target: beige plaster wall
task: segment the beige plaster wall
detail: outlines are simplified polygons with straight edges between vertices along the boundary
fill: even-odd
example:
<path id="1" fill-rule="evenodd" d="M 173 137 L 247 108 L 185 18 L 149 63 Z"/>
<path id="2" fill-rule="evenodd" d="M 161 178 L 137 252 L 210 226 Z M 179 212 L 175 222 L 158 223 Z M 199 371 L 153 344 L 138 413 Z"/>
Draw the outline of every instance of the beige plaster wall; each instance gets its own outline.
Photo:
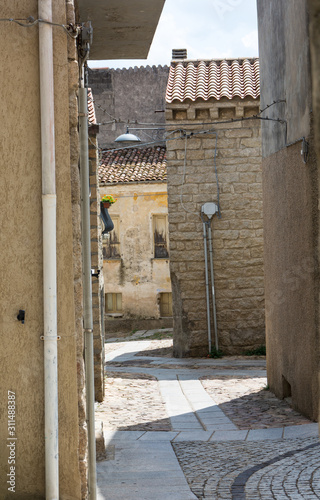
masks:
<path id="1" fill-rule="evenodd" d="M 301 145 L 298 143 L 263 160 L 264 209 L 265 271 L 266 314 L 267 358 L 268 382 L 272 391 L 280 398 L 290 396 L 288 387 L 290 383 L 292 402 L 295 408 L 314 419 L 317 419 L 318 407 L 318 317 L 318 261 L 316 255 L 318 232 L 318 208 L 317 165 L 313 154 L 306 165 L 302 161 L 300 153 Z"/>
<path id="2" fill-rule="evenodd" d="M 122 293 L 123 317 L 144 318 L 160 318 L 158 299 L 158 294 L 162 292 L 171 292 L 171 287 L 169 267 L 169 259 L 155 259 L 153 243 L 153 224 L 152 215 L 157 214 L 167 214 L 167 188 L 166 183 L 131 183 L 119 185 L 100 186 L 100 195 L 111 194 L 116 197 L 118 201 L 110 207 L 109 212 L 110 216 L 116 215 L 120 216 L 120 237 L 121 259 L 115 260 L 104 260 L 104 267 L 105 293 Z"/>
<path id="3" fill-rule="evenodd" d="M 8 492 L 6 483 L 3 479 L 0 484 L 0 498 L 41 499 L 45 497 L 44 470 L 44 394 L 43 371 L 43 342 L 39 339 L 43 332 L 42 262 L 41 156 L 40 131 L 38 41 L 38 27 L 24 28 L 12 23 L 1 23 L 2 50 L 1 55 L 1 86 L 3 98 L 0 114 L 2 126 L 2 148 L 1 152 L 2 172 L 0 207 L 2 216 L 0 273 L 2 284 L 0 294 L 0 330 L 2 347 L 0 357 L 0 412 L 2 416 L 0 424 L 0 477 L 5 478 L 8 472 L 7 425 L 7 395 L 9 390 L 16 393 L 16 494 Z M 56 26 L 54 33 L 56 160 L 57 204 L 58 332 L 61 337 L 58 348 L 59 392 L 60 499 L 81 499 L 80 483 L 76 340 L 74 296 L 73 233 L 72 221 L 69 128 L 69 83 L 77 73 L 68 66 L 67 34 Z M 1 3 L 0 18 L 26 18 L 31 15 L 37 19 L 37 1 L 31 0 L 15 3 L 5 0 Z M 57 0 L 54 4 L 54 22 L 66 23 L 66 0 Z M 16 318 L 19 309 L 26 309 L 26 324 L 21 324 Z"/>
<path id="4" fill-rule="evenodd" d="M 277 129 L 265 123 L 262 129 L 263 153 L 263 191 L 265 242 L 264 246 L 268 383 L 278 397 L 291 396 L 293 405 L 297 410 L 314 419 L 318 417 L 319 392 L 317 376 L 319 355 L 319 177 L 313 134 L 313 114 L 317 107 L 317 98 L 312 108 L 311 71 L 317 71 L 310 64 L 309 20 L 312 40 L 316 41 L 314 25 L 316 11 L 313 2 L 309 2 L 311 9 L 309 18 L 307 0 L 294 0 L 287 6 L 283 3 L 272 0 L 269 5 L 260 0 L 257 4 L 258 8 L 259 40 L 261 67 L 261 77 L 262 107 L 279 98 L 286 99 L 280 110 L 272 111 L 287 120 L 287 127 L 283 126 L 280 143 Z M 303 135 L 309 143 L 309 154 L 306 164 L 301 156 Z M 315 112 L 315 123 L 317 131 L 318 117 Z M 270 37 L 270 31 L 275 35 Z"/>
<path id="5" fill-rule="evenodd" d="M 247 98 L 229 100 L 225 98 L 218 102 L 214 100 L 167 104 L 166 117 L 171 130 L 182 128 L 190 132 L 204 131 L 213 128 L 218 132 L 216 162 L 220 188 L 221 219 L 214 215 L 212 223 L 216 302 L 219 348 L 225 353 L 236 354 L 265 344 L 263 257 L 262 190 L 260 122 L 256 120 L 222 123 L 229 120 L 249 117 L 258 112 L 260 101 Z M 200 215 L 201 206 L 207 202 L 217 202 L 217 187 L 214 167 L 215 135 L 210 133 L 195 135 L 187 139 L 187 153 L 185 157 L 185 138 L 179 138 L 180 132 L 176 132 L 167 143 L 170 262 L 173 293 L 174 351 L 176 356 L 193 356 L 208 354 L 208 337 L 204 253 L 203 227 Z M 201 125 L 202 122 L 214 122 L 214 125 Z"/>

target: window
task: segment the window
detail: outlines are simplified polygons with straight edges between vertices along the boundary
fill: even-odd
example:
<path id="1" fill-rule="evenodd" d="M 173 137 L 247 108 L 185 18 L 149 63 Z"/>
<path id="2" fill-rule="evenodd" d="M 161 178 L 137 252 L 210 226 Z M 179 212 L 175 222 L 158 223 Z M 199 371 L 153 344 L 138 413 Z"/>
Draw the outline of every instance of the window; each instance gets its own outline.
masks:
<path id="1" fill-rule="evenodd" d="M 172 294 L 171 292 L 169 293 L 160 293 L 160 316 L 163 317 L 171 317 L 172 315 Z"/>
<path id="2" fill-rule="evenodd" d="M 120 232 L 120 216 L 112 216 L 112 220 L 114 224 L 114 228 L 109 234 L 108 232 L 107 238 L 103 238 L 103 256 L 104 260 L 111 259 L 121 259 L 120 250 L 120 240 L 119 236 Z"/>
<path id="3" fill-rule="evenodd" d="M 168 232 L 167 215 L 154 215 L 153 218 L 154 247 L 154 258 L 169 258 L 168 245 Z"/>
<path id="4" fill-rule="evenodd" d="M 120 293 L 106 293 L 105 296 L 105 309 L 106 313 L 118 313 L 122 312 L 122 294 Z"/>

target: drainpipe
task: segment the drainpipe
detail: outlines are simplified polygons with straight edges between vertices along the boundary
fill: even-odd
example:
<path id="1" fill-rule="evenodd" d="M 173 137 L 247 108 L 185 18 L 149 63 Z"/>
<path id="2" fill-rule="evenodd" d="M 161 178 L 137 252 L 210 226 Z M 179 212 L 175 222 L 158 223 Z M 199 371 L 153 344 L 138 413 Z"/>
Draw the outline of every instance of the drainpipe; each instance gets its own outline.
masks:
<path id="1" fill-rule="evenodd" d="M 40 97 L 41 117 L 42 186 L 43 228 L 43 291 L 44 313 L 44 334 L 42 338 L 44 342 L 44 379 L 45 413 L 45 468 L 46 500 L 59 500 L 59 470 L 58 447 L 58 406 L 57 331 L 56 254 L 56 203 L 54 115 L 53 70 L 53 58 L 52 25 L 40 23 L 39 28 Z M 52 0 L 38 0 L 38 14 L 41 19 L 52 21 Z"/>
<path id="2" fill-rule="evenodd" d="M 85 364 L 86 386 L 86 402 L 88 433 L 88 473 L 89 495 L 89 500 L 96 500 L 96 455 L 95 432 L 95 417 L 94 406 L 95 402 L 94 387 L 94 371 L 93 330 L 92 303 L 91 259 L 90 218 L 90 198 L 89 175 L 88 136 L 88 119 L 87 96 L 87 88 L 84 87 L 84 76 L 82 73 L 81 84 L 81 88 L 79 88 L 79 125 L 80 147 L 80 166 L 81 200 L 82 240 L 83 272 L 83 296 L 84 318 L 85 346 Z"/>
<path id="3" fill-rule="evenodd" d="M 213 215 L 219 212 L 219 207 L 215 203 L 207 202 L 201 208 L 201 219 L 203 223 L 204 250 L 205 260 L 205 277 L 206 291 L 207 313 L 208 337 L 208 344 L 209 354 L 211 353 L 212 347 L 211 328 L 210 305 L 209 279 L 208 264 L 207 239 L 209 243 L 209 253 L 210 265 L 211 283 L 212 303 L 215 338 L 215 347 L 218 352 L 218 339 L 217 324 L 216 311 L 215 294 L 214 281 L 213 258 L 211 220 Z M 204 218 L 204 214 L 208 218 L 207 222 Z M 207 231 L 208 233 L 208 239 L 207 236 Z"/>
<path id="4" fill-rule="evenodd" d="M 205 267 L 205 277 L 206 295 L 207 317 L 208 339 L 208 352 L 210 355 L 212 348 L 211 329 L 210 306 L 210 299 L 209 284 L 208 267 L 207 244 L 207 233 L 206 224 L 207 224 L 203 219 L 203 229 L 204 245 Z"/>
<path id="5" fill-rule="evenodd" d="M 215 292 L 214 279 L 213 255 L 212 236 L 211 221 L 211 217 L 209 215 L 208 228 L 209 251 L 210 263 L 211 282 L 212 300 L 213 318 L 214 324 L 215 342 L 215 346 L 217 351 L 219 350 L 218 339 L 217 321 L 216 308 Z"/>

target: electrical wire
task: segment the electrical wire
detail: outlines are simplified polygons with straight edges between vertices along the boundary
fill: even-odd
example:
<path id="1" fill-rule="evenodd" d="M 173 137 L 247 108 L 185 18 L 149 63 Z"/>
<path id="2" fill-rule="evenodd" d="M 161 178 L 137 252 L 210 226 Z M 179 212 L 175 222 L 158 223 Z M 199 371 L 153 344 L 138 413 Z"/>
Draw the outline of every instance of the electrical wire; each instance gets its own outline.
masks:
<path id="1" fill-rule="evenodd" d="M 178 124 L 182 126 L 207 125 L 217 125 L 234 123 L 244 121 L 253 120 L 257 120 L 275 122 L 287 125 L 287 122 L 284 120 L 279 118 L 275 119 L 267 117 L 262 117 L 255 115 L 251 117 L 245 117 L 237 119 L 233 119 L 221 121 L 211 122 L 206 122 L 193 124 L 189 123 L 185 124 Z M 165 139 L 137 145 L 133 146 L 136 148 L 142 148 L 151 145 L 169 141 L 170 139 L 165 138 Z M 102 152 L 111 151 L 116 151 L 124 149 L 128 149 L 132 148 L 132 145 L 126 146 L 119 148 L 101 148 Z M 216 131 L 212 129 L 205 131 L 201 131 L 193 132 L 193 135 L 197 134 L 201 134 L 214 132 Z M 175 133 L 173 132 L 184 130 L 182 129 L 178 129 L 170 132 L 171 133 Z M 130 129 L 134 131 L 134 128 Z M 172 126 L 172 124 L 168 126 Z"/>
<path id="2" fill-rule="evenodd" d="M 137 125 L 150 126 L 169 127 L 173 124 L 163 123 L 165 122 L 159 123 L 144 122 L 125 120 L 120 119 L 122 118 L 117 118 L 109 113 L 109 112 L 93 99 L 94 104 L 104 113 L 108 115 L 113 121 L 103 122 L 99 125 L 107 125 L 111 124 L 116 123 L 127 125 Z M 278 99 L 280 100 L 274 101 L 270 104 L 266 105 L 265 108 L 259 110 L 259 113 L 250 117 L 246 117 L 235 119 L 231 119 L 227 121 L 213 122 L 203 122 L 198 125 L 206 125 L 222 123 L 222 124 L 229 123 L 251 119 L 254 117 L 257 119 L 265 120 L 276 121 L 283 123 L 286 121 L 279 118 L 260 117 L 260 115 L 269 108 L 279 103 L 284 103 L 287 101 L 284 99 Z M 189 123 L 182 123 L 179 125 L 185 126 L 189 125 Z"/>
<path id="3" fill-rule="evenodd" d="M 286 120 L 280 118 L 262 117 L 257 114 L 249 117 L 233 118 L 227 120 L 211 122 L 196 122 L 195 125 L 214 125 L 227 124 L 246 121 L 254 119 L 264 121 L 277 122 L 282 124 L 286 124 Z M 171 127 L 174 125 L 171 123 L 141 123 L 136 121 L 134 122 L 119 120 L 115 120 L 111 122 L 103 122 L 98 125 L 104 125 L 112 123 L 117 123 L 125 125 L 148 125 L 166 127 Z M 179 123 L 179 125 L 184 126 L 192 126 L 195 124 L 187 123 Z M 132 130 L 135 130 L 134 126 L 129 128 Z"/>
<path id="4" fill-rule="evenodd" d="M 0 18 L 0 22 L 11 22 L 16 24 L 22 27 L 26 27 L 27 28 L 32 27 L 40 23 L 51 25 L 51 26 L 62 27 L 64 30 L 71 38 L 76 39 L 78 36 L 80 28 L 75 26 L 71 24 L 67 25 L 56 23 L 41 19 L 34 19 L 33 16 L 30 16 L 26 19 L 3 18 Z M 77 33 L 73 34 L 69 31 L 71 29 Z"/>
<path id="5" fill-rule="evenodd" d="M 259 114 L 261 114 L 269 108 L 276 104 L 281 103 L 286 103 L 286 99 L 281 99 L 274 101 L 270 104 L 266 105 L 265 108 L 261 109 L 260 110 Z"/>

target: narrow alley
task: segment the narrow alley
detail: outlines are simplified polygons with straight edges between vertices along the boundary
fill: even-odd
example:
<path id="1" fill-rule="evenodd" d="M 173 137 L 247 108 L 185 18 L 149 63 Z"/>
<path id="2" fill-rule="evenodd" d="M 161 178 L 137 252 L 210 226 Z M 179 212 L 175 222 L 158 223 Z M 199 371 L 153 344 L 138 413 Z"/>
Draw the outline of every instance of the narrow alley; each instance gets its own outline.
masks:
<path id="1" fill-rule="evenodd" d="M 138 331 L 127 337 L 109 339 L 106 344 L 106 396 L 104 402 L 96 405 L 96 420 L 98 428 L 103 423 L 106 451 L 101 452 L 97 466 L 98 500 L 179 500 L 206 499 L 210 500 L 303 499 L 320 498 L 320 482 L 318 426 L 292 409 L 289 400 L 279 400 L 268 390 L 264 356 L 235 356 L 218 359 L 204 358 L 177 359 L 172 357 L 172 329 Z"/>

